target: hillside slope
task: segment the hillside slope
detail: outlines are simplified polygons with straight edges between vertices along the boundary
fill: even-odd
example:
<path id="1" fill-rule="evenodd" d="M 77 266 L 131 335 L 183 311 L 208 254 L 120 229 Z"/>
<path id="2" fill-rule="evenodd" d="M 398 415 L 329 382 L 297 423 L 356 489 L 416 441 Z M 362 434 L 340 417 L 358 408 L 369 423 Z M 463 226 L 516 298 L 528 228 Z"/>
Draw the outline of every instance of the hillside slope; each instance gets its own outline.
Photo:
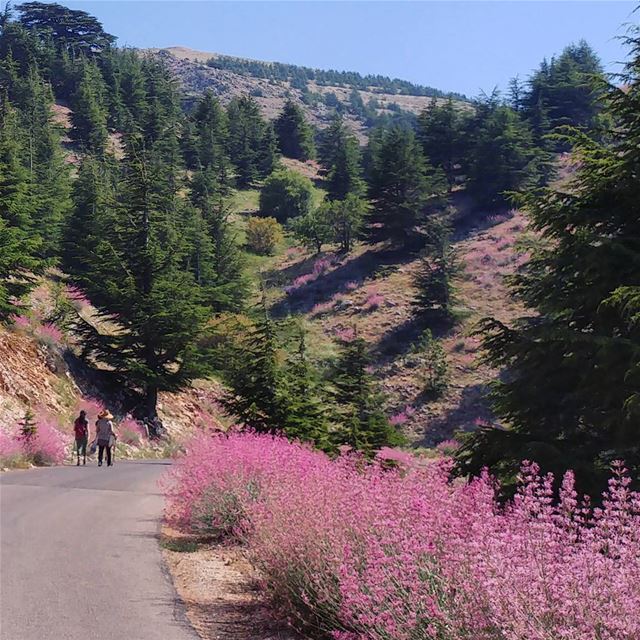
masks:
<path id="1" fill-rule="evenodd" d="M 213 68 L 205 63 L 210 59 L 215 59 L 220 54 L 196 51 L 182 46 L 148 49 L 148 52 L 161 58 L 173 71 L 186 95 L 194 97 L 209 89 L 225 103 L 236 96 L 248 94 L 252 95 L 260 105 L 264 115 L 271 119 L 276 117 L 289 96 L 299 103 L 312 123 L 321 128 L 327 125 L 336 109 L 322 102 L 332 93 L 345 110 L 345 118 L 357 132 L 365 128 L 362 117 L 349 112 L 351 94 L 355 86 L 345 83 L 339 85 L 321 84 L 312 80 L 307 82 L 308 93 L 319 96 L 311 102 L 303 100 L 303 92 L 289 80 L 268 79 L 220 68 Z M 379 87 L 369 87 L 365 89 L 355 87 L 364 105 L 373 103 L 377 114 L 390 114 L 399 110 L 417 114 L 433 103 L 430 96 L 387 92 Z M 469 108 L 468 103 L 458 101 L 460 108 Z M 444 98 L 436 98 L 440 103 Z"/>

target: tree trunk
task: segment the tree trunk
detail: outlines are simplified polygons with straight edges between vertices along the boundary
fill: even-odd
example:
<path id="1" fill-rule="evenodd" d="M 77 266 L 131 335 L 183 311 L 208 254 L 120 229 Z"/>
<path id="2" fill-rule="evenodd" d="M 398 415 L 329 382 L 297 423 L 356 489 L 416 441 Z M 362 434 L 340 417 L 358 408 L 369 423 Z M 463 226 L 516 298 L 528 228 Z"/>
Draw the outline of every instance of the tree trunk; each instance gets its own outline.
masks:
<path id="1" fill-rule="evenodd" d="M 151 419 L 157 417 L 157 409 L 158 391 L 157 387 L 149 385 L 147 389 L 145 401 L 147 417 Z"/>

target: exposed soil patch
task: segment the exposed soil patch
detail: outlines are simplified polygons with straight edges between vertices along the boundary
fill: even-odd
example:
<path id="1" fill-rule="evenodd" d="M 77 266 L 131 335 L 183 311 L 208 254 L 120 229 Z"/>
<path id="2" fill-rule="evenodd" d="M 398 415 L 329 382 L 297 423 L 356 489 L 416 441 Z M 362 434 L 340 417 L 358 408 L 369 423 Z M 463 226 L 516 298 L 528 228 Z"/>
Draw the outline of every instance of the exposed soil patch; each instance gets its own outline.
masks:
<path id="1" fill-rule="evenodd" d="M 255 587 L 255 576 L 249 563 L 244 559 L 242 549 L 238 547 L 209 544 L 196 537 L 181 533 L 165 525 L 162 530 L 161 543 L 164 558 L 173 577 L 174 585 L 186 608 L 186 612 L 190 623 L 203 640 L 301 640 L 291 630 L 276 627 L 270 618 L 259 591 Z"/>

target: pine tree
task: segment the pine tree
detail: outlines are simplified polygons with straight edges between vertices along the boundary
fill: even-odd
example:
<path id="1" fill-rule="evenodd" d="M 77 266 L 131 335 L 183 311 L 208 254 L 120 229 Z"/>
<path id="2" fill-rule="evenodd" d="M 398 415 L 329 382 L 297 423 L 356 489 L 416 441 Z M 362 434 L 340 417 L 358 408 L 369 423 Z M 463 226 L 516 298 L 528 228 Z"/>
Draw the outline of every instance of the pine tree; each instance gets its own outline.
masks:
<path id="1" fill-rule="evenodd" d="M 584 40 L 565 48 L 560 56 L 549 61 L 544 60 L 537 71 L 529 78 L 528 89 L 522 93 L 522 114 L 533 123 L 535 119 L 540 119 L 540 112 L 544 112 L 546 130 L 539 133 L 546 134 L 560 131 L 561 126 L 570 126 L 582 129 L 592 129 L 598 124 L 600 105 L 593 84 L 594 79 L 604 80 L 601 63 L 594 51 Z M 567 144 L 557 139 L 555 143 L 556 149 L 568 149 Z"/>
<path id="2" fill-rule="evenodd" d="M 442 195 L 443 186 L 436 175 L 429 175 L 427 166 L 412 131 L 399 127 L 392 127 L 373 140 L 373 154 L 370 181 L 370 194 L 373 201 L 373 222 L 380 226 L 373 231 L 376 236 L 403 241 L 405 245 L 416 236 L 416 228 L 421 221 L 428 202 L 434 201 Z"/>
<path id="3" fill-rule="evenodd" d="M 278 140 L 280 151 L 284 156 L 301 160 L 307 160 L 313 158 L 315 154 L 315 149 L 312 130 L 309 124 L 307 123 L 302 109 L 291 100 L 287 100 L 281 113 L 275 121 L 274 126 Z"/>
<path id="4" fill-rule="evenodd" d="M 327 168 L 327 188 L 329 200 L 344 199 L 349 192 L 360 196 L 364 190 L 364 183 L 362 178 L 361 157 L 360 149 L 357 139 L 347 128 L 342 117 L 338 113 L 333 119 L 329 127 L 322 132 L 321 142 L 319 150 L 319 156 L 322 163 Z"/>
<path id="5" fill-rule="evenodd" d="M 181 259 L 185 252 L 178 231 L 180 210 L 172 182 L 167 176 L 170 172 L 163 165 L 163 159 L 144 149 L 140 140 L 129 139 L 125 158 L 123 183 L 119 186 L 118 201 L 104 235 L 96 250 L 97 258 L 81 281 L 99 314 L 117 329 L 104 334 L 98 327 L 86 322 L 82 323 L 85 355 L 104 363 L 132 389 L 141 389 L 144 401 L 144 414 L 155 417 L 158 391 L 178 390 L 208 372 L 207 355 L 196 347 L 202 334 L 210 311 L 203 301 L 202 291 L 194 281 L 192 274 L 182 268 Z"/>
<path id="6" fill-rule="evenodd" d="M 105 102 L 105 88 L 101 73 L 94 63 L 84 60 L 81 64 L 79 84 L 72 98 L 73 107 L 71 120 L 72 126 L 70 133 L 71 138 L 78 143 L 87 151 L 97 155 L 105 155 L 108 134 L 107 125 L 108 113 Z"/>
<path id="7" fill-rule="evenodd" d="M 351 341 L 343 343 L 342 350 L 331 379 L 334 391 L 334 401 L 336 409 L 336 419 L 341 427 L 335 436 L 340 444 L 346 444 L 369 455 L 385 446 L 393 446 L 401 444 L 403 440 L 389 422 L 383 410 L 383 398 L 375 388 L 374 382 L 367 370 L 370 363 L 366 342 L 359 337 Z"/>
<path id="8" fill-rule="evenodd" d="M 452 306 L 454 294 L 452 279 L 456 272 L 457 267 L 455 254 L 450 242 L 450 230 L 442 220 L 434 218 L 429 221 L 426 227 L 426 239 L 419 265 L 414 277 L 414 285 L 417 291 L 414 303 L 414 311 L 420 317 L 428 321 L 449 321 L 452 316 Z"/>
<path id="9" fill-rule="evenodd" d="M 319 135 L 318 155 L 318 159 L 324 168 L 328 171 L 335 162 L 336 152 L 342 141 L 346 138 L 348 134 L 344 119 L 340 114 L 335 114 L 328 127 L 321 131 Z"/>
<path id="10" fill-rule="evenodd" d="M 229 135 L 228 128 L 227 114 L 211 92 L 205 92 L 196 105 L 192 117 L 194 127 L 195 145 L 197 156 L 197 168 L 209 171 L 216 180 L 218 194 L 226 195 L 230 192 L 231 184 L 231 166 L 227 152 Z"/>
<path id="11" fill-rule="evenodd" d="M 244 274 L 244 265 L 239 246 L 229 222 L 230 210 L 219 187 L 216 176 L 211 169 L 194 173 L 191 185 L 191 200 L 196 209 L 191 215 L 191 225 L 187 235 L 187 242 L 189 261 L 196 280 L 206 291 L 206 298 L 214 311 L 237 310 L 241 307 L 247 293 L 247 284 Z"/>
<path id="12" fill-rule="evenodd" d="M 35 196 L 35 187 L 32 180 L 33 175 L 22 162 L 29 157 L 25 142 L 27 136 L 20 125 L 17 112 L 6 98 L 0 104 L 0 215 L 7 224 L 19 228 L 27 233 L 34 233 L 34 218 L 39 204 Z"/>
<path id="13" fill-rule="evenodd" d="M 225 377 L 230 390 L 224 400 L 224 404 L 228 411 L 239 419 L 242 424 L 257 431 L 275 433 L 281 430 L 285 421 L 286 411 L 286 397 L 284 392 L 283 379 L 282 355 L 274 322 L 269 316 L 264 298 L 259 311 L 259 316 L 240 348 L 235 350 L 225 366 Z"/>
<path id="14" fill-rule="evenodd" d="M 8 320 L 14 315 L 18 315 L 22 310 L 21 298 L 29 292 L 35 284 L 35 275 L 42 269 L 43 263 L 35 256 L 40 248 L 38 241 L 19 228 L 10 225 L 5 221 L 0 212 L 0 323 Z"/>
<path id="15" fill-rule="evenodd" d="M 267 176 L 272 170 L 276 160 L 275 153 L 275 142 L 270 125 L 262 118 L 259 107 L 255 100 L 248 96 L 242 96 L 231 101 L 227 108 L 227 113 L 229 125 L 229 153 L 236 170 L 238 187 L 245 188 L 251 186 L 254 182 Z"/>
<path id="16" fill-rule="evenodd" d="M 360 155 L 359 145 L 355 137 L 350 134 L 341 139 L 327 177 L 327 196 L 333 200 L 343 200 L 350 194 L 357 196 L 362 195 L 364 191 L 364 183 L 361 176 Z"/>
<path id="17" fill-rule="evenodd" d="M 112 223 L 111 212 L 116 205 L 114 167 L 107 161 L 90 156 L 86 156 L 78 168 L 78 174 L 73 186 L 73 207 L 64 229 L 62 247 L 62 265 L 66 273 L 79 283 L 86 274 L 91 274 L 94 262 L 99 259 L 97 251 L 100 243 L 109 232 L 109 228 Z"/>
<path id="18" fill-rule="evenodd" d="M 434 97 L 429 107 L 419 115 L 417 126 L 417 137 L 422 147 L 424 153 L 431 165 L 442 170 L 447 180 L 449 192 L 453 188 L 465 150 L 465 126 L 467 117 L 454 105 L 451 99 L 440 106 Z"/>
<path id="19" fill-rule="evenodd" d="M 50 86 L 42 80 L 36 69 L 31 69 L 28 77 L 21 116 L 25 133 L 25 146 L 28 153 L 26 160 L 28 166 L 36 204 L 32 217 L 34 227 L 43 240 L 41 249 L 44 257 L 50 258 L 58 255 L 59 251 L 62 231 L 65 220 L 71 208 L 69 170 L 62 152 L 60 135 L 52 120 L 53 97 Z"/>
<path id="20" fill-rule="evenodd" d="M 65 49 L 75 55 L 85 55 L 90 56 L 110 47 L 115 41 L 115 37 L 105 32 L 101 23 L 94 17 L 83 11 L 71 9 L 56 3 L 32 2 L 27 2 L 19 5 L 20 21 L 22 25 L 39 36 L 44 43 L 53 41 L 57 47 Z"/>
<path id="21" fill-rule="evenodd" d="M 308 359 L 304 334 L 302 330 L 297 338 L 297 347 L 286 363 L 284 379 L 284 395 L 286 399 L 286 413 L 282 427 L 283 432 L 290 438 L 313 443 L 317 447 L 326 451 L 333 449 L 329 434 L 327 413 L 326 392 L 316 369 Z"/>
<path id="22" fill-rule="evenodd" d="M 503 207 L 508 204 L 509 192 L 514 192 L 531 185 L 539 179 L 538 168 L 539 153 L 534 147 L 530 130 L 526 123 L 509 107 L 499 104 L 497 95 L 493 95 L 478 104 L 476 115 L 470 124 L 470 136 L 472 140 L 469 153 L 467 190 L 475 199 L 478 206 L 487 207 Z"/>
<path id="23" fill-rule="evenodd" d="M 34 414 L 30 407 L 28 407 L 22 420 L 19 424 L 20 430 L 20 435 L 22 439 L 26 442 L 30 441 L 34 438 L 37 433 L 37 425 Z"/>
<path id="24" fill-rule="evenodd" d="M 590 492 L 602 485 L 610 460 L 623 458 L 630 467 L 638 466 L 640 445 L 637 426 L 640 415 L 640 337 L 638 284 L 640 280 L 640 216 L 638 210 L 640 187 L 637 176 L 640 153 L 640 39 L 636 36 L 630 40 L 632 57 L 618 86 L 610 85 L 602 96 L 606 117 L 612 122 L 604 138 L 612 141 L 608 146 L 576 133 L 568 139 L 580 164 L 569 191 L 550 188 L 528 192 L 521 202 L 543 240 L 524 270 L 513 279 L 514 291 L 530 312 L 510 327 L 493 318 L 484 322 L 489 361 L 497 367 L 506 367 L 508 372 L 495 387 L 495 410 L 509 425 L 510 429 L 489 428 L 472 435 L 459 457 L 462 470 L 474 472 L 487 465 L 504 477 L 512 479 L 522 459 L 537 460 L 545 470 L 558 472 L 575 469 L 581 488 Z"/>

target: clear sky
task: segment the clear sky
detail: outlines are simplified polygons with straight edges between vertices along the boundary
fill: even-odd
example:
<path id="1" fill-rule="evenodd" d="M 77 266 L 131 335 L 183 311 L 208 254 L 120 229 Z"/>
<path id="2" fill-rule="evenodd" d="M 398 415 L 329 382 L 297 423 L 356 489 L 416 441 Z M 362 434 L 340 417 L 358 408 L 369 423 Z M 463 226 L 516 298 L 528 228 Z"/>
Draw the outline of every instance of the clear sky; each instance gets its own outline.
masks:
<path id="1" fill-rule="evenodd" d="M 625 58 L 624 47 L 615 37 L 624 34 L 623 24 L 640 21 L 640 12 L 632 14 L 637 2 L 607 1 L 530 1 L 350 2 L 337 1 L 331 2 L 224 2 L 176 0 L 154 1 L 107 0 L 86 2 L 56 0 L 62 4 L 88 11 L 100 19 L 108 32 L 118 36 L 119 44 L 140 47 L 162 47 L 176 45 L 263 60 L 279 61 L 315 67 L 383 74 L 473 96 L 497 86 L 505 88 L 511 76 L 526 77 L 544 58 L 560 52 L 566 44 L 585 38 L 595 49 L 609 70 L 616 70 L 615 63 Z"/>

